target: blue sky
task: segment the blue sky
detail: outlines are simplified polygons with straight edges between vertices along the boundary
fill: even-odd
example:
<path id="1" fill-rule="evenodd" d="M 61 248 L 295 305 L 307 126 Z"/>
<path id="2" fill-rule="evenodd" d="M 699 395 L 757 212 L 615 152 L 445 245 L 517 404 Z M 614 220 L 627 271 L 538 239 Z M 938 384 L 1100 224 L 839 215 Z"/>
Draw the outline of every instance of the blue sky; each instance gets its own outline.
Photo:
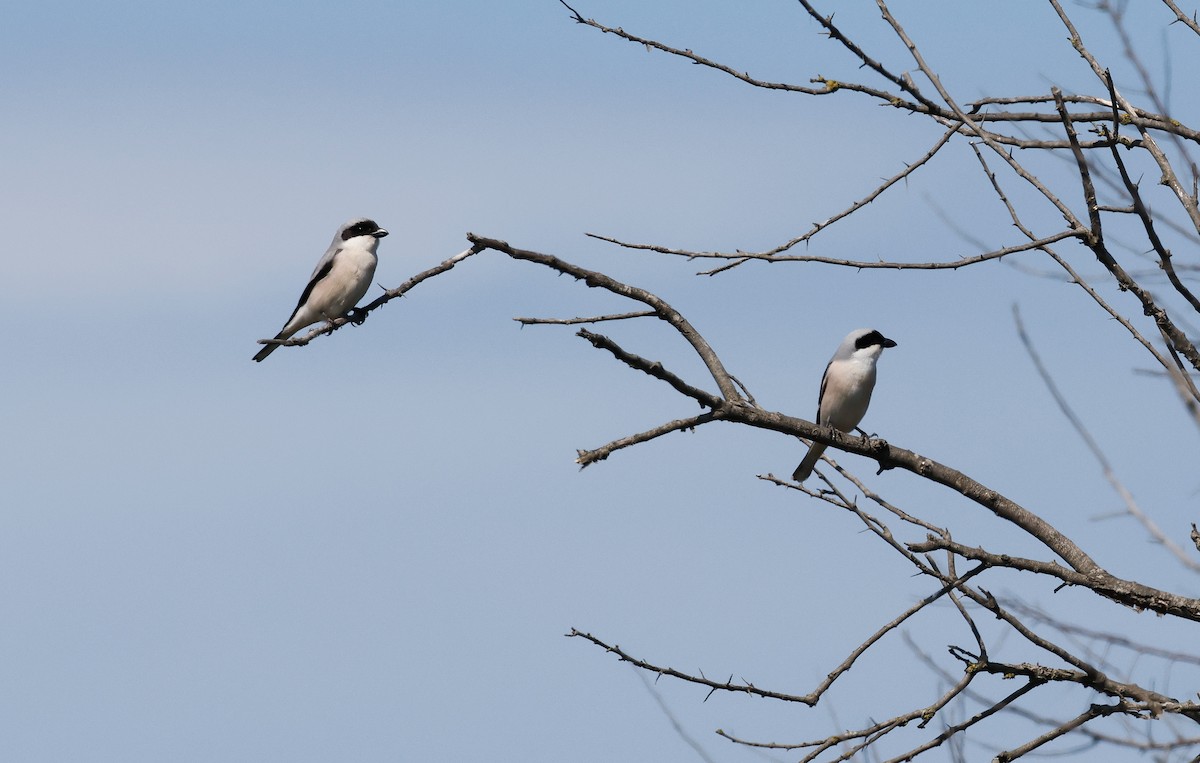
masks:
<path id="1" fill-rule="evenodd" d="M 853 272 L 812 265 L 745 266 L 718 278 L 695 278 L 696 264 L 615 249 L 583 233 L 702 249 L 769 248 L 841 209 L 927 150 L 937 131 L 850 95 L 818 101 L 765 92 L 578 26 L 554 0 L 441 3 L 18 3 L 0 29 L 3 226 L 11 242 L 0 292 L 5 367 L 0 534 L 0 757 L 20 761 L 697 760 L 630 668 L 564 633 L 576 626 L 657 662 L 803 694 L 864 637 L 930 589 L 847 517 L 754 478 L 789 473 L 803 452 L 795 440 L 718 425 L 656 441 L 579 473 L 574 452 L 695 411 L 656 382 L 628 371 L 559 327 L 518 328 L 514 315 L 571 316 L 628 309 L 626 304 L 489 252 L 333 336 L 252 364 L 257 339 L 277 332 L 337 224 L 367 214 L 388 228 L 376 280 L 389 287 L 465 248 L 468 230 L 567 258 L 653 290 L 684 311 L 765 407 L 811 418 L 822 367 L 849 329 L 873 325 L 901 343 L 883 359 L 868 429 L 973 474 L 1049 518 L 1115 572 L 1194 594 L 1197 584 L 1124 520 L 1094 521 L 1118 503 L 1038 380 L 1011 327 L 1016 302 L 1048 363 L 1142 505 L 1182 541 L 1200 485 L 1174 473 L 1197 436 L 1163 381 L 1131 373 L 1150 363 L 1076 288 L 999 263 L 951 274 Z M 960 97 L 1096 88 L 1047 8 L 1032 1 L 1001 17 L 974 4 L 901 2 L 892 7 Z M 581 13 L 775 79 L 861 75 L 791 2 L 578 1 Z M 853 221 L 820 234 L 809 251 L 838 257 L 944 259 L 973 252 L 932 210 L 936 207 L 994 247 L 1017 240 L 964 143 Z M 663 679 L 655 688 L 681 724 L 717 761 L 758 758 L 711 734 L 717 728 L 766 741 L 811 738 L 935 698 L 938 685 L 915 665 L 882 689 L 871 678 L 914 660 L 897 639 L 813 711 L 704 693 Z M 1009 553 L 1040 553 L 994 520 L 898 472 L 871 479 L 890 495 Z M 623 345 L 703 384 L 701 367 L 662 326 L 604 326 Z M 1173 104 L 1194 105 L 1195 42 L 1174 27 L 1165 50 L 1161 19 L 1135 29 L 1177 72 Z M 837 8 L 839 22 L 877 42 L 899 69 L 906 60 L 866 2 Z M 1037 584 L 1028 596 L 1112 617 L 1112 627 L 1138 629 L 1143 620 Z M 948 637 L 932 617 L 912 629 L 940 657 Z M 1090 40 L 1110 44 L 1102 22 L 1077 9 Z M 1040 656 L 1009 640 L 997 650 L 1023 660 Z M 1031 581 L 997 576 L 995 590 L 1013 590 Z"/>

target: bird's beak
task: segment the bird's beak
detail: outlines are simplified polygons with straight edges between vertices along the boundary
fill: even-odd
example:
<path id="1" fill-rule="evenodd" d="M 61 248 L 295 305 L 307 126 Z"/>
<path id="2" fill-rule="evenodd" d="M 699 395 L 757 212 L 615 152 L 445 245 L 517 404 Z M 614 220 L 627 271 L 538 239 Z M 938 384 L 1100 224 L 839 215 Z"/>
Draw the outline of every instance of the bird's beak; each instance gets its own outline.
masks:
<path id="1" fill-rule="evenodd" d="M 885 337 L 882 344 L 883 347 L 888 348 L 896 347 L 898 343 L 894 341 Z"/>
<path id="2" fill-rule="evenodd" d="M 378 239 L 384 237 L 388 235 L 388 231 L 381 228 L 371 235 Z"/>

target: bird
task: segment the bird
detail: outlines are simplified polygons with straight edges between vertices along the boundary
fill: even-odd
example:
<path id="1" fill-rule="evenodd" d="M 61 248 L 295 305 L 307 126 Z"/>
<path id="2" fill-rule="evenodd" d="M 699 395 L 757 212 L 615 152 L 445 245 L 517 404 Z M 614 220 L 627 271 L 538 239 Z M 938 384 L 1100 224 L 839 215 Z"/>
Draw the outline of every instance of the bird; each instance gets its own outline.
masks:
<path id="1" fill-rule="evenodd" d="M 883 336 L 878 330 L 865 328 L 853 331 L 844 339 L 827 366 L 821 382 L 816 422 L 848 433 L 859 425 L 867 410 L 876 381 L 876 363 L 884 349 L 898 346 L 896 342 Z M 813 442 L 803 460 L 791 476 L 794 481 L 801 482 L 807 479 L 826 448 L 825 444 Z"/>
<path id="2" fill-rule="evenodd" d="M 372 281 L 378 260 L 376 252 L 380 239 L 388 235 L 388 231 L 369 218 L 353 218 L 339 227 L 329 247 L 318 262 L 293 312 L 274 339 L 281 340 L 288 339 L 301 329 L 323 320 L 331 321 L 348 313 L 366 293 Z M 281 345 L 267 343 L 252 359 L 260 363 Z"/>

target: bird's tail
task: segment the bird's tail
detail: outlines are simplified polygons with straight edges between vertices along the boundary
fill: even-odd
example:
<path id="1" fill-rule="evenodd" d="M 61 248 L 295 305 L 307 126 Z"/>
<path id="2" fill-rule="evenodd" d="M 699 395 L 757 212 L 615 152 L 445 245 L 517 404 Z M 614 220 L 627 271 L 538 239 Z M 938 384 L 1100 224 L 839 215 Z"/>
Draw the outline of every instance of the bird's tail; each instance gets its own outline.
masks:
<path id="1" fill-rule="evenodd" d="M 267 344 L 252 358 L 256 362 L 260 362 L 270 355 L 274 351 L 281 345 L 275 344 Z M 279 340 L 287 339 L 290 335 L 285 331 L 282 331 L 273 338 Z"/>
<path id="2" fill-rule="evenodd" d="M 820 458 L 826 448 L 826 445 L 814 442 L 810 447 L 808 452 L 803 460 L 793 473 L 792 479 L 797 482 L 802 482 L 810 476 L 817 462 Z"/>

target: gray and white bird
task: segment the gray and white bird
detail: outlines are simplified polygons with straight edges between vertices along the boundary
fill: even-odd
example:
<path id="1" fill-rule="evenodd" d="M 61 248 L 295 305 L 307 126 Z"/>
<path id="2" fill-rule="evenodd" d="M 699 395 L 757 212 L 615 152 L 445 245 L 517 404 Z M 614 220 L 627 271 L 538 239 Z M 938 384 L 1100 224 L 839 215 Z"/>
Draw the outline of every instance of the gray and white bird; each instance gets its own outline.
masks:
<path id="1" fill-rule="evenodd" d="M 872 329 L 859 329 L 850 333 L 843 341 L 828 364 L 821 381 L 816 422 L 847 433 L 857 427 L 867 411 L 876 381 L 876 362 L 884 349 L 897 346 L 896 342 L 883 336 L 879 331 Z M 826 448 L 824 444 L 813 442 L 806 456 L 792 475 L 793 481 L 802 482 L 810 476 L 817 462 Z"/>
<path id="2" fill-rule="evenodd" d="M 320 321 L 337 319 L 350 311 L 366 293 L 372 281 L 378 261 L 376 252 L 380 239 L 389 234 L 370 218 L 356 218 L 348 221 L 339 228 L 330 245 L 318 263 L 293 312 L 275 339 L 279 340 L 288 339 L 301 329 Z M 252 359 L 260 363 L 280 345 L 267 343 Z"/>

